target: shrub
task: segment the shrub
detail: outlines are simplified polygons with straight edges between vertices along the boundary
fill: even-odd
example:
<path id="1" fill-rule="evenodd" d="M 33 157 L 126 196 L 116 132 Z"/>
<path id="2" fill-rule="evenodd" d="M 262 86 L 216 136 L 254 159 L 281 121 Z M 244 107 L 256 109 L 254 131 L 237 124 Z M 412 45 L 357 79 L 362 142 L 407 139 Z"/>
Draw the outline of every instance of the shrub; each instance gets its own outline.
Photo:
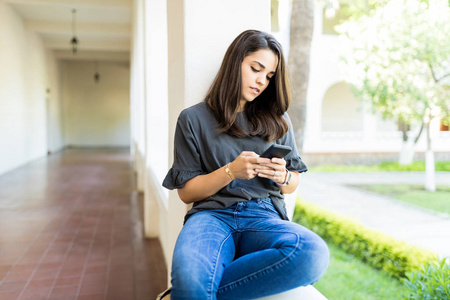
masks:
<path id="1" fill-rule="evenodd" d="M 403 278 L 409 273 L 420 270 L 421 266 L 435 259 L 435 255 L 418 247 L 409 245 L 403 242 L 396 240 L 381 233 L 364 227 L 358 223 L 320 208 L 312 204 L 302 201 L 298 201 L 296 205 L 295 212 L 293 220 L 319 234 L 322 238 L 335 244 L 347 252 L 352 254 L 359 258 L 376 269 L 382 270 L 396 278 Z"/>
<path id="2" fill-rule="evenodd" d="M 445 257 L 439 261 L 429 264 L 416 272 L 412 272 L 407 275 L 407 279 L 403 279 L 403 281 L 410 292 L 405 297 L 405 299 L 412 300 L 423 300 L 432 299 L 441 300 L 450 299 L 450 267 Z"/>

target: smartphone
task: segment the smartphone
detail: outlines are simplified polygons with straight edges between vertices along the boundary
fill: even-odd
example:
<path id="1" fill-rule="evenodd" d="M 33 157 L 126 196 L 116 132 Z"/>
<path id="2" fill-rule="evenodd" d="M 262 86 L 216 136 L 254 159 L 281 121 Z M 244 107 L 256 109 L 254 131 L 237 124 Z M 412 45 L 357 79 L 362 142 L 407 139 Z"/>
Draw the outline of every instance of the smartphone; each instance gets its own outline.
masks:
<path id="1" fill-rule="evenodd" d="M 287 154 L 291 152 L 292 148 L 288 146 L 275 144 L 273 144 L 261 154 L 260 157 L 267 158 L 274 158 L 272 157 L 282 158 L 286 156 Z"/>

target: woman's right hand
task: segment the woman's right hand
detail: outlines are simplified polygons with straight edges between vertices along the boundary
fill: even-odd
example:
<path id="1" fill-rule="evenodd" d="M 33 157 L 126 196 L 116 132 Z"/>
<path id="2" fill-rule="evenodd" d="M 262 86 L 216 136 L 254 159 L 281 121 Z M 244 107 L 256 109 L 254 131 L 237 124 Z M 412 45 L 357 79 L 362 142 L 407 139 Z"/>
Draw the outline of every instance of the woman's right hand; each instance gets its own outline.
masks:
<path id="1" fill-rule="evenodd" d="M 230 176 L 227 175 L 225 171 L 226 166 L 223 166 L 210 173 L 197 176 L 187 181 L 183 188 L 177 189 L 181 200 L 187 204 L 194 202 L 203 200 L 216 193 L 225 186 L 229 184 L 231 180 Z M 256 153 L 248 151 L 244 151 L 232 162 L 229 164 L 229 168 L 233 177 L 236 178 L 249 180 L 255 177 L 258 173 L 258 171 L 270 168 L 265 164 L 270 164 L 270 159 L 265 158 L 261 158 Z"/>
<path id="2" fill-rule="evenodd" d="M 258 170 L 260 170 L 266 164 L 270 164 L 271 160 L 267 158 L 260 158 L 259 155 L 254 152 L 250 151 L 243 151 L 234 161 L 229 164 L 229 168 L 232 174 L 235 178 L 244 179 L 248 180 L 254 178 L 258 174 Z"/>

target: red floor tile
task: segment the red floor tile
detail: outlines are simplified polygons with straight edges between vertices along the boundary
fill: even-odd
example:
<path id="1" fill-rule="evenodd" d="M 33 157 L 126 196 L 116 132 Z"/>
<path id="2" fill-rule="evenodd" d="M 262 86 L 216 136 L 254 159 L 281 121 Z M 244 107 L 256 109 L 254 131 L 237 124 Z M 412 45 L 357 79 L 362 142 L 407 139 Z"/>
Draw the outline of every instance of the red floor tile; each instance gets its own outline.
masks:
<path id="1" fill-rule="evenodd" d="M 0 291 L 22 291 L 26 285 L 28 281 L 24 280 L 20 280 L 22 281 L 7 281 L 3 282 L 0 286 Z"/>
<path id="2" fill-rule="evenodd" d="M 153 299 L 166 287 L 167 273 L 159 243 L 156 239 L 146 240 L 134 229 L 142 223 L 141 217 L 143 196 L 135 193 L 134 173 L 130 168 L 128 152 L 121 150 L 69 149 L 0 176 L 0 278 L 0 300 L 32 299 L 91 300 L 115 300 Z M 136 211 L 140 212 L 139 219 L 134 219 Z"/>
<path id="3" fill-rule="evenodd" d="M 36 269 L 37 264 L 33 263 L 29 264 L 18 264 L 13 267 L 12 270 L 18 272 L 28 272 L 32 271 Z"/>
<path id="4" fill-rule="evenodd" d="M 21 293 L 20 291 L 8 291 L 4 292 L 0 291 L 0 300 L 14 300 L 18 299 L 18 298 Z"/>
<path id="5" fill-rule="evenodd" d="M 7 282 L 24 280 L 28 280 L 32 275 L 33 271 L 16 271 L 12 270 L 6 277 L 3 282 Z"/>
<path id="6" fill-rule="evenodd" d="M 43 286 L 39 287 L 29 287 L 25 288 L 25 289 L 18 299 L 21 300 L 41 300 L 48 299 L 49 292 L 51 291 L 51 287 Z"/>
<path id="7" fill-rule="evenodd" d="M 52 291 L 50 296 L 49 299 L 68 299 L 66 298 L 72 299 L 76 297 L 77 296 L 78 286 L 70 286 L 68 287 L 55 287 Z"/>
<path id="8" fill-rule="evenodd" d="M 82 277 L 77 276 L 74 276 L 70 277 L 58 277 L 58 278 L 55 284 L 55 287 L 71 286 L 75 285 L 78 286 L 80 282 L 81 278 Z"/>
<path id="9" fill-rule="evenodd" d="M 103 294 L 100 294 L 96 295 L 81 295 L 77 297 L 77 300 L 103 300 L 105 299 L 105 295 Z M 125 297 L 121 299 L 132 299 L 134 298 L 130 298 Z M 107 297 L 106 299 L 108 299 Z"/>
<path id="10" fill-rule="evenodd" d="M 52 287 L 54 282 L 54 279 L 33 279 L 28 283 L 28 287 Z"/>

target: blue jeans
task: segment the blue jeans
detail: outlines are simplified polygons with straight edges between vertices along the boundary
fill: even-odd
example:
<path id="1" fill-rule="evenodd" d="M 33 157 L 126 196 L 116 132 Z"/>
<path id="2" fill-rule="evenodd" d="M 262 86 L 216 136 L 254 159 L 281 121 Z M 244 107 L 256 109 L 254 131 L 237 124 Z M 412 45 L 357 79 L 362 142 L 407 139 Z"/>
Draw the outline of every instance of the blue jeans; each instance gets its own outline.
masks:
<path id="1" fill-rule="evenodd" d="M 238 203 L 225 209 L 206 210 L 196 213 L 189 218 L 178 237 L 174 251 L 172 267 L 172 286 L 171 299 L 252 299 L 275 294 L 298 287 L 315 283 L 324 273 L 327 268 L 329 260 L 329 251 L 324 241 L 315 233 L 295 223 L 282 220 L 272 204 L 270 198 L 264 198 Z"/>

